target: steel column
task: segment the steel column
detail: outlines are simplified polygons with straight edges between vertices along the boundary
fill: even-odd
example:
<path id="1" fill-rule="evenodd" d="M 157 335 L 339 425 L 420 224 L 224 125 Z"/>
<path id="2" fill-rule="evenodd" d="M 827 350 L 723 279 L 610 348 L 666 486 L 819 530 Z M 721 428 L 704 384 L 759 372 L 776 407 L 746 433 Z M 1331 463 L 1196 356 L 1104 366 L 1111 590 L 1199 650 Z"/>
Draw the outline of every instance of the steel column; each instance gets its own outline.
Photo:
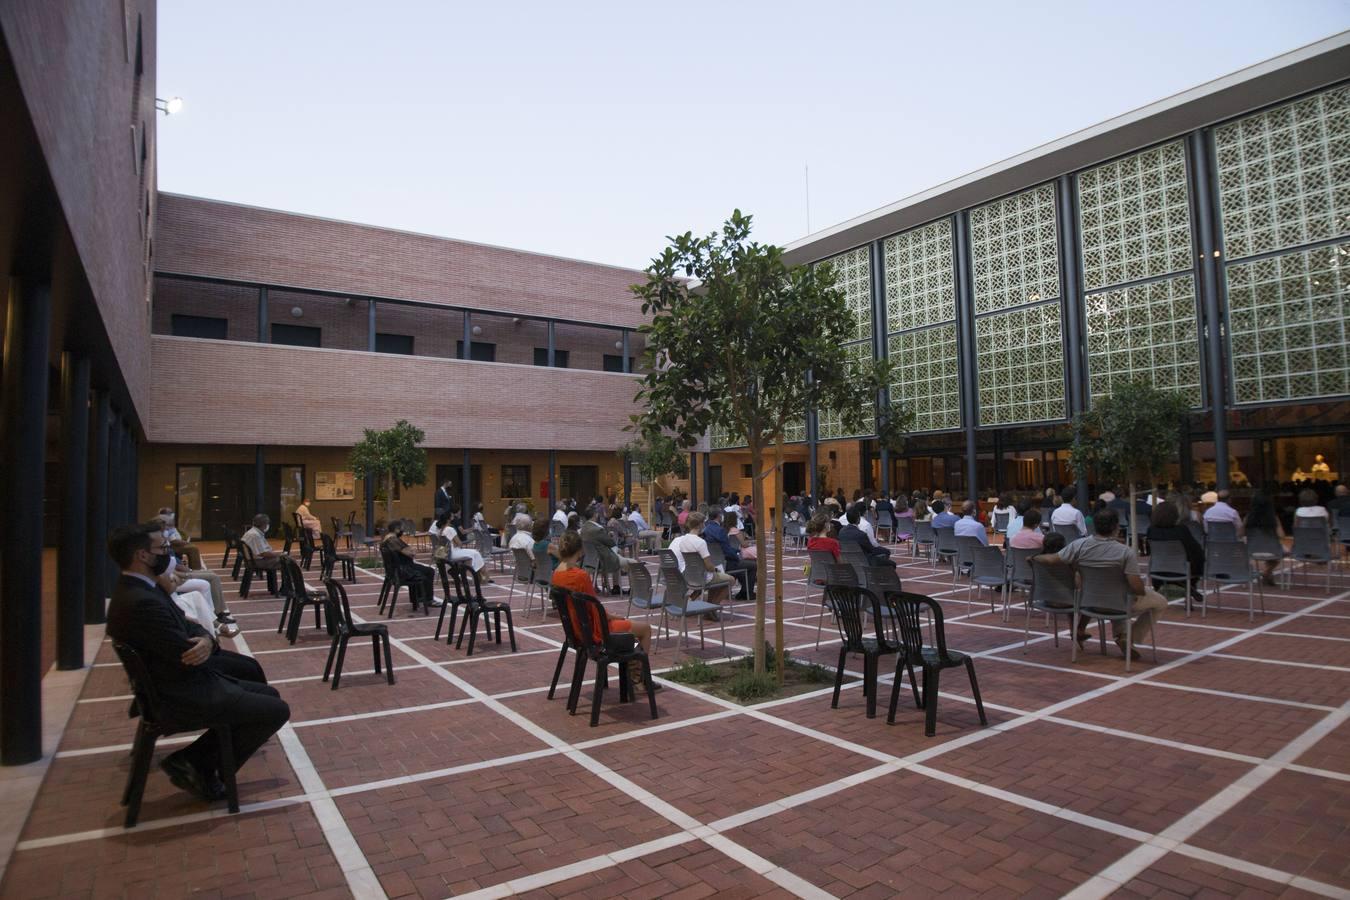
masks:
<path id="1" fill-rule="evenodd" d="M 264 445 L 255 445 L 255 504 L 254 515 L 264 513 L 265 495 L 265 454 Z M 281 523 L 276 523 L 279 529 Z"/>
<path id="2" fill-rule="evenodd" d="M 87 556 L 86 533 L 88 470 L 89 393 L 91 366 L 88 356 L 64 350 L 61 357 L 62 421 L 62 457 L 63 483 L 61 497 L 60 530 L 62 537 L 58 553 L 58 599 L 56 612 L 57 638 L 57 665 L 59 669 L 80 669 L 84 664 L 83 638 Z"/>
<path id="3" fill-rule="evenodd" d="M 558 500 L 557 491 L 557 457 L 556 450 L 548 450 L 548 506 L 550 517 L 556 512 Z"/>
<path id="4" fill-rule="evenodd" d="M 1088 409 L 1085 350 L 1082 320 L 1083 292 L 1081 287 L 1079 250 L 1080 242 L 1077 229 L 1075 184 L 1071 176 L 1065 175 L 1057 179 L 1056 190 L 1061 283 L 1061 299 L 1064 311 L 1065 340 L 1067 360 L 1067 398 L 1071 420 Z M 1075 505 L 1085 513 L 1090 510 L 1086 475 L 1075 471 L 1076 486 Z"/>
<path id="5" fill-rule="evenodd" d="M 135 437 L 134 430 L 128 427 L 128 472 L 127 481 L 129 517 L 133 520 L 139 520 L 139 443 Z"/>
<path id="6" fill-rule="evenodd" d="M 462 352 L 459 357 L 466 360 L 471 359 L 472 328 L 471 323 L 471 315 L 467 308 L 463 313 Z"/>
<path id="7" fill-rule="evenodd" d="M 1215 196 L 1208 142 L 1204 131 L 1193 131 L 1187 137 L 1187 155 L 1191 177 L 1193 206 L 1196 217 L 1200 291 L 1203 309 L 1206 358 L 1206 384 L 1213 428 L 1217 488 L 1229 487 L 1229 470 L 1226 419 L 1227 404 L 1223 368 L 1223 337 L 1219 304 L 1219 258 L 1221 251 L 1215 219 Z"/>
<path id="8" fill-rule="evenodd" d="M 4 422 L 3 468 L 0 472 L 0 503 L 5 511 L 6 527 L 0 530 L 0 764 L 17 765 L 38 760 L 42 754 L 41 694 L 43 489 L 45 464 L 48 344 L 51 318 L 50 285 L 11 280 L 3 362 L 3 393 L 0 397 L 0 422 Z"/>
<path id="9" fill-rule="evenodd" d="M 705 502 L 711 504 L 714 500 L 711 494 L 711 481 L 710 472 L 711 464 L 710 460 L 711 456 L 711 452 L 707 452 L 702 455 L 703 483 L 705 498 Z"/>
<path id="10" fill-rule="evenodd" d="M 955 239 L 955 261 L 957 288 L 956 312 L 957 316 L 959 366 L 966 454 L 966 497 L 974 501 L 978 498 L 976 447 L 976 431 L 979 419 L 975 369 L 974 308 L 968 229 L 968 212 L 962 211 L 954 215 L 953 228 Z"/>
<path id="11" fill-rule="evenodd" d="M 689 457 L 689 472 L 690 484 L 689 499 L 691 503 L 691 507 L 696 507 L 698 503 L 698 477 L 697 456 L 697 452 L 690 452 Z"/>
<path id="12" fill-rule="evenodd" d="M 377 330 L 377 319 L 376 302 L 373 300 L 367 300 L 367 317 L 368 333 L 367 350 L 370 352 L 375 352 L 377 348 L 377 342 L 376 338 Z"/>
<path id="13" fill-rule="evenodd" d="M 365 528 L 368 536 L 372 534 L 375 517 L 375 480 L 373 475 L 367 475 L 364 480 L 365 508 Z"/>
<path id="14" fill-rule="evenodd" d="M 622 372 L 631 374 L 632 370 L 630 359 L 630 332 L 625 328 L 622 332 Z"/>
<path id="15" fill-rule="evenodd" d="M 463 501 L 463 512 L 462 523 L 466 527 L 472 522 L 474 513 L 471 491 L 471 460 L 469 448 L 464 448 L 462 459 L 462 472 L 461 485 Z M 466 312 L 466 324 L 468 314 Z"/>
<path id="16" fill-rule="evenodd" d="M 268 308 L 269 300 L 267 287 L 260 287 L 258 295 L 257 324 L 257 341 L 264 344 L 269 342 L 268 328 L 269 312 Z"/>
<path id="17" fill-rule="evenodd" d="M 623 465 L 623 502 L 625 507 L 631 507 L 631 492 L 633 472 L 633 467 L 631 457 L 625 453 Z"/>
<path id="18" fill-rule="evenodd" d="M 548 343 L 547 352 L 547 363 L 548 367 L 555 367 L 556 347 L 556 336 L 555 321 L 549 320 L 547 324 L 547 339 Z"/>
<path id="19" fill-rule="evenodd" d="M 88 624 L 100 624 L 105 621 L 106 603 L 113 567 L 106 548 L 108 532 L 108 494 L 110 406 L 107 390 L 95 390 L 92 396 L 88 413 L 89 431 L 87 466 L 88 476 L 87 484 L 86 539 L 86 577 L 84 607 L 84 621 Z"/>

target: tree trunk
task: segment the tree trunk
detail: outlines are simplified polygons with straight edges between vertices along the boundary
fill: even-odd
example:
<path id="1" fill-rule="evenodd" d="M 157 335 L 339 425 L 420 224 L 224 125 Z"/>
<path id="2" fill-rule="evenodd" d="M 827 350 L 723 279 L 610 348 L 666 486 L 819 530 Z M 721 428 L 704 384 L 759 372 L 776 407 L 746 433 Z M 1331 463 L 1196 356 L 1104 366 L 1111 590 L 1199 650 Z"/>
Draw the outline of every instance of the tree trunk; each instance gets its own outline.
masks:
<path id="1" fill-rule="evenodd" d="M 756 528 L 756 539 L 757 558 L 756 562 L 757 582 L 754 600 L 755 605 L 753 649 L 754 655 L 754 671 L 758 674 L 765 673 L 766 663 L 764 648 L 765 640 L 765 622 L 766 606 L 764 593 L 766 589 L 766 544 L 764 527 Z M 760 476 L 763 463 L 761 446 L 756 442 L 752 442 L 750 446 L 752 461 L 752 501 L 757 512 L 765 509 L 763 484 Z"/>
<path id="2" fill-rule="evenodd" d="M 394 486 L 395 472 L 391 469 L 387 473 L 386 496 L 386 528 L 388 528 L 393 519 Z"/>
<path id="3" fill-rule="evenodd" d="M 757 535 L 765 532 L 765 525 L 771 518 L 774 537 L 774 570 L 775 643 L 777 658 L 777 682 L 780 687 L 784 684 L 787 655 L 784 632 L 783 567 L 783 516 L 785 505 L 782 485 L 783 445 L 781 437 L 775 442 L 774 471 L 777 486 L 774 493 L 774 509 L 765 507 L 761 513 L 761 522 Z M 763 579 L 765 571 L 762 563 L 759 569 L 759 577 Z"/>

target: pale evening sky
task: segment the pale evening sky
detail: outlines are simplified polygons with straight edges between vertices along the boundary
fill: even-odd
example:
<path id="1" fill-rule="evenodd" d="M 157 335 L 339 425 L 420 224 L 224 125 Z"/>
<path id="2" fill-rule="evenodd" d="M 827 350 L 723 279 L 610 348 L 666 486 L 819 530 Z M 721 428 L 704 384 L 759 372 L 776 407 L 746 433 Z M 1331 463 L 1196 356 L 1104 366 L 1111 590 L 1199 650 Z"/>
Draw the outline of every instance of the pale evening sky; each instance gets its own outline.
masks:
<path id="1" fill-rule="evenodd" d="M 736 207 L 755 215 L 757 238 L 785 244 L 808 233 L 804 167 L 810 166 L 810 227 L 822 228 L 1223 74 L 1350 28 L 1350 0 L 1063 2 L 756 2 L 464 4 L 426 0 L 234 0 L 230 3 L 160 0 L 157 94 L 186 98 L 182 114 L 159 121 L 160 189 L 639 268 L 662 249 L 667 233 L 712 230 Z"/>

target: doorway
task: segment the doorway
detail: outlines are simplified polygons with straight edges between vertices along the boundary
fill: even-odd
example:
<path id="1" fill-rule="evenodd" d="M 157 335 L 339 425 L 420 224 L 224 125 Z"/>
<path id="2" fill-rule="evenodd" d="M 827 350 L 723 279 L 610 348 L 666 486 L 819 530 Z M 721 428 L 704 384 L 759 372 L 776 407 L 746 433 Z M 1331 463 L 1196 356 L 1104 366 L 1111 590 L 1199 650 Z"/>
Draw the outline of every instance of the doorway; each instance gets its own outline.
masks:
<path id="1" fill-rule="evenodd" d="M 280 534 L 282 523 L 289 523 L 303 496 L 305 467 L 297 465 L 269 464 L 264 466 L 263 507 L 256 510 L 256 466 L 246 464 L 181 464 L 177 466 L 177 497 L 176 520 L 178 529 L 192 539 L 220 539 L 222 526 L 235 530 L 248 528 L 254 514 L 260 512 L 269 515 L 275 534 Z"/>
<path id="2" fill-rule="evenodd" d="M 783 493 L 788 496 L 800 495 L 805 491 L 806 477 L 806 463 L 801 461 L 784 463 L 782 472 L 783 482 Z"/>
<path id="3" fill-rule="evenodd" d="M 599 492 L 598 466 L 590 465 L 560 465 L 559 470 L 559 499 L 574 499 L 580 507 L 585 507 Z"/>

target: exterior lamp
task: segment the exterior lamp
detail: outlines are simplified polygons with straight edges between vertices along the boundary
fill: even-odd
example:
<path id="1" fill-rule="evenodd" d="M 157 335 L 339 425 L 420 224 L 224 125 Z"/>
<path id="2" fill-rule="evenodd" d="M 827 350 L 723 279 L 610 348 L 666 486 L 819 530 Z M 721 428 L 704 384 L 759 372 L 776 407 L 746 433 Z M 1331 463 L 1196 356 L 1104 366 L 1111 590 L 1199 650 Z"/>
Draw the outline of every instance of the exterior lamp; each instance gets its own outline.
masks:
<path id="1" fill-rule="evenodd" d="M 175 96 L 167 99 L 160 98 L 156 98 L 155 102 L 157 110 L 167 115 L 174 115 L 182 111 L 184 104 L 184 100 L 180 97 Z"/>

